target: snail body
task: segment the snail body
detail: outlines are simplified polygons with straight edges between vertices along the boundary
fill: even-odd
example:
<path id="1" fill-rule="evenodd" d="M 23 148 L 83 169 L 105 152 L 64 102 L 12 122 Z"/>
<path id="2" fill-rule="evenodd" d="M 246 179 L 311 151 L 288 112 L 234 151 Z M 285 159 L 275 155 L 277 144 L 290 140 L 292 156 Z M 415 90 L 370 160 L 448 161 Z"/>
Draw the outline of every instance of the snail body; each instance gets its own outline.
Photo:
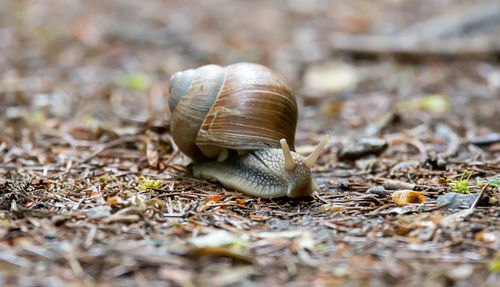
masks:
<path id="1" fill-rule="evenodd" d="M 309 157 L 305 158 L 294 152 L 294 140 L 298 114 L 296 101 L 290 89 L 277 73 L 259 64 L 239 63 L 224 67 L 211 65 L 176 73 L 170 79 L 170 96 L 168 101 L 171 114 L 171 134 L 180 150 L 194 160 L 193 175 L 216 178 L 223 185 L 253 196 L 269 198 L 286 196 L 291 197 L 309 196 L 317 187 L 311 177 L 311 168 L 326 143 L 326 138 Z"/>

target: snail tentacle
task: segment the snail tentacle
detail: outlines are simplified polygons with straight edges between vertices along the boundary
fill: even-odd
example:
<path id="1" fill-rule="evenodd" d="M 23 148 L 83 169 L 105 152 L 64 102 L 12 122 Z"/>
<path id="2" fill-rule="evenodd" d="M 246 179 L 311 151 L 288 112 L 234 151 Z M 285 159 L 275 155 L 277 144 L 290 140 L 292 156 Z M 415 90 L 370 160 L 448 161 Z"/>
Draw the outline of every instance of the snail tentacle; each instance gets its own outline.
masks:
<path id="1" fill-rule="evenodd" d="M 290 150 L 286 141 L 286 139 L 281 139 L 280 142 L 282 149 L 285 163 L 284 168 L 288 171 L 292 171 L 295 169 L 296 165 L 292 157 Z"/>
<path id="2" fill-rule="evenodd" d="M 311 168 L 315 163 L 320 154 L 323 150 L 325 146 L 330 138 L 329 134 L 322 139 L 322 140 L 310 155 L 306 158 L 304 163 L 306 167 Z"/>

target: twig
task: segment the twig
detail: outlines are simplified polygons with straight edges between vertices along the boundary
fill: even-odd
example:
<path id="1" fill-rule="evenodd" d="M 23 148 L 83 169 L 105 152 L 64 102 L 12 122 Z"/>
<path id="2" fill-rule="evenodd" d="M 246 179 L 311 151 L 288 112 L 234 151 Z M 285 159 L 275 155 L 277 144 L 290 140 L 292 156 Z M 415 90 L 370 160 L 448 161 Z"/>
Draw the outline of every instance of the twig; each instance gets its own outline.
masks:
<path id="1" fill-rule="evenodd" d="M 202 205 L 198 208 L 197 212 L 199 212 L 199 213 L 208 208 L 216 207 L 233 206 L 237 206 L 241 208 L 246 208 L 244 209 L 248 208 L 244 205 L 239 204 L 235 203 L 219 203 L 215 204 L 207 205 Z"/>
<path id="2" fill-rule="evenodd" d="M 78 203 L 71 208 L 72 211 L 76 211 L 85 200 L 87 197 L 85 194 Z"/>
<path id="3" fill-rule="evenodd" d="M 425 209 L 424 212 L 430 212 L 436 210 L 438 210 L 450 205 L 451 203 L 452 202 L 447 202 L 445 203 L 444 203 L 440 205 L 435 206 L 428 209 Z"/>
<path id="4" fill-rule="evenodd" d="M 165 166 L 168 166 L 179 153 L 179 149 L 176 149 L 171 155 L 165 162 L 165 164 L 164 162 Z"/>
<path id="5" fill-rule="evenodd" d="M 352 35 L 336 33 L 331 36 L 331 45 L 336 50 L 358 53 L 393 54 L 432 55 L 448 55 L 452 56 L 475 55 L 483 55 L 487 53 L 500 53 L 500 41 L 487 34 L 476 36 L 467 36 L 475 32 L 486 29 L 500 22 L 500 3 L 493 2 L 480 5 L 474 4 L 460 10 L 456 10 L 434 18 L 426 19 L 394 34 L 378 36 L 372 35 Z"/>
<path id="6" fill-rule="evenodd" d="M 317 191 L 313 191 L 315 192 L 313 194 L 315 198 L 326 204 L 330 204 L 330 202 L 329 202 L 320 196 Z"/>
<path id="7" fill-rule="evenodd" d="M 376 208 L 376 209 L 366 215 L 378 215 L 380 212 L 381 211 L 388 208 L 396 206 L 394 203 L 388 203 Z"/>
<path id="8" fill-rule="evenodd" d="M 105 150 L 112 147 L 123 143 L 136 141 L 138 137 L 136 136 L 128 136 L 120 138 L 119 138 L 103 144 L 100 144 L 97 149 L 97 150 L 82 159 L 81 159 L 79 163 L 85 163 Z"/>
<path id="9" fill-rule="evenodd" d="M 85 248 L 89 248 L 92 244 L 97 233 L 97 228 L 95 225 L 91 225 L 90 228 L 89 233 L 88 233 L 83 245 Z"/>
<path id="10" fill-rule="evenodd" d="M 416 23 L 405 29 L 398 32 L 397 35 L 404 35 L 408 37 L 412 37 L 419 40 L 432 40 L 440 38 L 461 35 L 467 35 L 498 24 L 500 21 L 500 3 L 494 1 L 484 4 L 474 4 L 461 7 L 458 9 L 451 9 L 448 13 L 440 14 L 436 17 L 432 17 Z"/>
<path id="11" fill-rule="evenodd" d="M 477 206 L 483 195 L 486 189 L 489 185 L 490 184 L 486 183 L 481 190 L 478 196 L 474 202 L 469 209 L 473 210 Z"/>

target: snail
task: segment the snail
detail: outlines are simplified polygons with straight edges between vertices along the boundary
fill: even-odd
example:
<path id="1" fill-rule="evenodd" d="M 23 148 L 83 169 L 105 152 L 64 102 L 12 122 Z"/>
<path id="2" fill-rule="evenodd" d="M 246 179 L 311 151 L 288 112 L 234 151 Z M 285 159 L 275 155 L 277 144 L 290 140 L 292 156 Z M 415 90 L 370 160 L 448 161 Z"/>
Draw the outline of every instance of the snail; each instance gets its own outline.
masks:
<path id="1" fill-rule="evenodd" d="M 266 198 L 286 197 L 295 198 L 309 196 L 318 188 L 311 176 L 311 169 L 328 140 L 327 135 L 307 158 L 294 152 L 294 140 L 298 114 L 297 104 L 291 90 L 277 73 L 262 65 L 247 63 L 238 63 L 224 67 L 209 65 L 176 73 L 170 77 L 170 83 L 168 104 L 171 112 L 171 136 L 181 151 L 193 159 L 193 176 L 213 178 L 226 187 L 254 196 Z"/>

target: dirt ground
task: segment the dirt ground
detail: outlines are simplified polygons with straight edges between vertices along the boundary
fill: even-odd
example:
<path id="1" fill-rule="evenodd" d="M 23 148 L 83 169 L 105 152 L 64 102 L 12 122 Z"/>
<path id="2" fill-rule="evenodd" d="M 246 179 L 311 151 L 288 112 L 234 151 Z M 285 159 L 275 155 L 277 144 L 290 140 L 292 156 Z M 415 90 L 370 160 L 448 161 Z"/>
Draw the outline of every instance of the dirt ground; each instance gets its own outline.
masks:
<path id="1" fill-rule="evenodd" d="M 202 1 L 0 0 L 0 286 L 461 286 L 497 286 L 500 281 L 500 37 L 500 3 L 496 1 L 325 1 L 321 0 L 269 1 Z M 300 108 L 296 136 L 297 151 L 306 153 L 327 134 L 332 136 L 312 172 L 321 190 L 315 197 L 298 200 L 253 198 L 225 188 L 213 181 L 194 178 L 185 158 L 172 143 L 167 102 L 170 74 L 210 63 L 227 65 L 238 62 L 256 62 L 270 67 L 283 76 L 295 94 Z M 396 194 L 410 195 L 410 204 L 397 204 Z M 441 200 L 455 192 L 460 193 L 448 202 Z M 483 195 L 481 201 L 472 203 L 479 192 Z"/>

